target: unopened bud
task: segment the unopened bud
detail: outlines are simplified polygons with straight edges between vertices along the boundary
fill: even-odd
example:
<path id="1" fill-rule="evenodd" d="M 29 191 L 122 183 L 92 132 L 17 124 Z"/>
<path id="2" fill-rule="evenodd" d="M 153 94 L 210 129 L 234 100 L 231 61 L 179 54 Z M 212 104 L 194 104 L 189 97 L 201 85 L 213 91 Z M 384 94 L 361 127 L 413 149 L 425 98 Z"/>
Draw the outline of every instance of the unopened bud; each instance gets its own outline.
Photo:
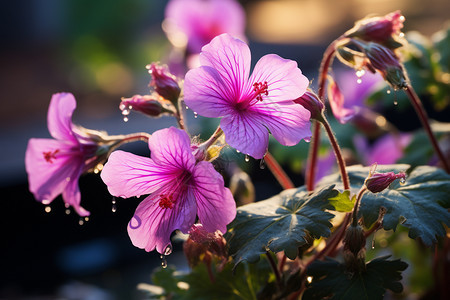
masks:
<path id="1" fill-rule="evenodd" d="M 322 113 L 323 113 L 325 107 L 323 103 L 315 93 L 308 89 L 302 96 L 294 100 L 294 102 L 301 105 L 311 113 L 311 119 L 322 121 L 323 117 Z"/>
<path id="2" fill-rule="evenodd" d="M 153 94 L 154 95 L 135 95 L 130 98 L 123 98 L 119 107 L 124 115 L 128 114 L 130 110 L 134 110 L 142 113 L 148 116 L 155 117 L 159 116 L 165 113 L 174 113 L 169 109 L 165 108 L 162 103 L 166 100 L 160 99 L 159 100 L 157 95 Z"/>
<path id="3" fill-rule="evenodd" d="M 395 53 L 391 50 L 379 44 L 370 42 L 362 45 L 370 66 L 368 69 L 372 68 L 378 71 L 389 84 L 395 89 L 402 89 L 407 87 L 407 77 L 403 67 Z"/>
<path id="4" fill-rule="evenodd" d="M 255 202 L 255 189 L 250 177 L 248 174 L 238 168 L 231 177 L 229 187 L 235 200 L 236 200 L 237 206 L 239 206 Z"/>
<path id="5" fill-rule="evenodd" d="M 404 183 L 406 178 L 406 174 L 403 172 L 399 172 L 397 175 L 393 172 L 388 172 L 386 173 L 380 173 L 370 174 L 368 178 L 365 180 L 365 184 L 368 190 L 372 192 L 373 193 L 377 193 L 382 191 L 389 187 L 389 185 L 397 179 L 400 179 L 400 183 Z"/>
<path id="6" fill-rule="evenodd" d="M 365 236 L 364 231 L 360 225 L 356 224 L 350 224 L 346 230 L 345 235 L 343 240 L 344 248 L 344 257 L 346 264 L 348 270 L 354 272 L 359 272 L 365 269 L 365 248 L 366 240 Z"/>
<path id="7" fill-rule="evenodd" d="M 180 95 L 181 89 L 177 81 L 175 76 L 171 74 L 166 66 L 162 66 L 156 63 L 151 64 L 146 66 L 153 79 L 150 82 L 150 86 L 154 88 L 155 92 L 165 99 L 170 101 L 172 104 L 177 105 L 178 100 Z"/>
<path id="8" fill-rule="evenodd" d="M 219 231 L 213 232 L 213 233 L 206 231 L 202 224 L 194 224 L 189 231 L 189 237 L 183 246 L 185 254 L 189 262 L 192 267 L 204 260 L 206 263 L 210 263 L 212 256 L 216 257 L 221 260 L 227 260 L 227 256 L 228 257 L 226 240 Z"/>
<path id="9" fill-rule="evenodd" d="M 370 41 L 380 43 L 392 49 L 398 48 L 403 45 L 398 41 L 402 36 L 401 30 L 403 27 L 403 23 L 405 20 L 404 16 L 398 10 L 381 17 L 372 17 L 363 19 L 355 23 L 353 28 L 346 32 L 346 37 L 356 37 L 366 41 Z"/>

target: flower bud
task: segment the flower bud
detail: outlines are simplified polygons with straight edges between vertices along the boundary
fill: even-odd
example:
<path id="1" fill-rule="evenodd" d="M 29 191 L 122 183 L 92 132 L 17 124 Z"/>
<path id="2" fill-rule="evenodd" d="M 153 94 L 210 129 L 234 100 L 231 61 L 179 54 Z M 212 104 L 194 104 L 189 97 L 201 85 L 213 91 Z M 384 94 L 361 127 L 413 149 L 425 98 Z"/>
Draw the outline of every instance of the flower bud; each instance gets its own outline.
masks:
<path id="1" fill-rule="evenodd" d="M 401 89 L 407 87 L 407 77 L 403 67 L 395 53 L 391 50 L 379 44 L 370 42 L 363 45 L 364 52 L 368 60 L 367 63 L 371 65 L 366 67 L 369 69 L 373 69 L 377 70 L 390 85 L 395 89 Z"/>
<path id="2" fill-rule="evenodd" d="M 183 246 L 185 254 L 191 267 L 193 267 L 202 261 L 208 264 L 211 262 L 212 257 L 216 257 L 223 261 L 226 261 L 228 257 L 226 240 L 219 231 L 212 233 L 205 230 L 202 224 L 194 224 L 189 231 L 189 237 Z"/>
<path id="3" fill-rule="evenodd" d="M 161 99 L 158 99 L 158 96 L 154 94 L 155 95 L 135 95 L 130 98 L 123 98 L 119 107 L 124 115 L 128 115 L 130 110 L 132 109 L 136 111 L 140 112 L 148 116 L 155 117 L 159 116 L 165 113 L 172 113 L 174 112 L 166 108 L 165 108 L 163 104 L 165 100 Z"/>
<path id="4" fill-rule="evenodd" d="M 255 202 L 255 189 L 250 177 L 248 174 L 238 168 L 233 172 L 233 174 L 230 179 L 229 187 L 238 206 L 247 204 Z"/>
<path id="5" fill-rule="evenodd" d="M 385 173 L 380 173 L 370 174 L 369 177 L 365 180 L 365 184 L 368 190 L 372 192 L 373 193 L 377 193 L 382 191 L 389 187 L 390 184 L 397 179 L 400 179 L 400 183 L 404 183 L 406 178 L 406 174 L 403 172 L 396 174 L 393 172 L 389 172 Z"/>
<path id="6" fill-rule="evenodd" d="M 357 22 L 353 28 L 346 32 L 346 37 L 354 37 L 362 39 L 362 40 L 380 43 L 392 49 L 398 48 L 403 45 L 398 40 L 402 35 L 401 31 L 405 18 L 401 15 L 400 11 L 396 11 L 381 17 L 372 17 L 363 19 Z"/>
<path id="7" fill-rule="evenodd" d="M 311 113 L 311 119 L 314 119 L 319 121 L 323 120 L 323 118 L 322 114 L 324 110 L 324 106 L 325 107 L 323 103 L 316 94 L 309 89 L 302 95 L 302 96 L 294 100 L 294 102 L 301 105 Z"/>
<path id="8" fill-rule="evenodd" d="M 366 239 L 364 233 L 364 231 L 360 225 L 356 224 L 350 224 L 346 230 L 343 241 L 344 247 L 344 257 L 348 271 L 357 272 L 364 270 L 365 266 L 365 249 Z"/>
<path id="9" fill-rule="evenodd" d="M 149 85 L 154 88 L 156 92 L 162 97 L 167 100 L 169 100 L 172 104 L 177 105 L 178 99 L 180 95 L 181 89 L 177 81 L 175 76 L 171 74 L 165 66 L 161 66 L 157 63 L 153 63 L 146 66 L 150 73 L 152 77 Z"/>

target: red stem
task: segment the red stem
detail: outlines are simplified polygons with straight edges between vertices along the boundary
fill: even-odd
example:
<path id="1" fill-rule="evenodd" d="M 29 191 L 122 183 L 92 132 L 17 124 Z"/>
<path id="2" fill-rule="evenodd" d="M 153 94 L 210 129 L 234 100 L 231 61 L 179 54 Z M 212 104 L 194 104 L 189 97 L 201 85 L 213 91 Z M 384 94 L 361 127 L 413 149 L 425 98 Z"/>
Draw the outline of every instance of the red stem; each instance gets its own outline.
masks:
<path id="1" fill-rule="evenodd" d="M 270 252 L 268 251 L 266 251 L 266 256 L 273 271 L 275 275 L 278 289 L 281 290 L 282 288 L 282 286 L 281 277 L 276 264 Z"/>
<path id="2" fill-rule="evenodd" d="M 441 161 L 446 172 L 450 174 L 450 167 L 442 152 L 436 139 L 434 136 L 430 126 L 427 114 L 418 96 L 415 92 L 412 86 L 408 86 L 404 89 L 411 102 L 427 134 L 436 153 Z"/>
<path id="3" fill-rule="evenodd" d="M 283 189 L 287 189 L 294 188 L 295 186 L 288 176 L 281 167 L 273 156 L 272 156 L 268 151 L 264 157 L 264 160 L 269 169 L 283 188 Z"/>

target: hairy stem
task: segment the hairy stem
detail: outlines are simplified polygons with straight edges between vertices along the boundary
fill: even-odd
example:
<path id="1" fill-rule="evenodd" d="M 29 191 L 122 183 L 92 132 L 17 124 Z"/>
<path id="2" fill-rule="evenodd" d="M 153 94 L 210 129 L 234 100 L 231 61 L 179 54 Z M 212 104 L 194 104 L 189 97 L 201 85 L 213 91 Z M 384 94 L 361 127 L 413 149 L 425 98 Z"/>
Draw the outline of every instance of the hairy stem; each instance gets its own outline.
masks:
<path id="1" fill-rule="evenodd" d="M 350 184 L 348 174 L 346 170 L 346 165 L 342 155 L 342 153 L 335 137 L 333 133 L 330 125 L 324 115 L 322 123 L 327 133 L 329 139 L 337 160 L 339 169 L 341 174 L 342 182 L 343 182 L 344 190 L 349 190 L 350 188 Z"/>
<path id="2" fill-rule="evenodd" d="M 272 156 L 268 151 L 264 157 L 264 160 L 269 169 L 283 188 L 284 189 L 288 189 L 293 188 L 295 187 L 293 183 L 288 176 L 281 167 L 273 156 Z"/>
<path id="3" fill-rule="evenodd" d="M 281 290 L 282 290 L 282 284 L 281 277 L 276 264 L 270 252 L 268 251 L 266 251 L 266 256 L 273 271 L 276 279 L 278 289 Z"/>
<path id="4" fill-rule="evenodd" d="M 440 148 L 438 143 L 430 127 L 428 117 L 426 112 L 419 98 L 415 92 L 412 86 L 409 85 L 404 89 L 411 102 L 422 124 L 422 125 L 426 132 L 430 141 L 446 172 L 450 174 L 450 167 L 443 153 Z"/>

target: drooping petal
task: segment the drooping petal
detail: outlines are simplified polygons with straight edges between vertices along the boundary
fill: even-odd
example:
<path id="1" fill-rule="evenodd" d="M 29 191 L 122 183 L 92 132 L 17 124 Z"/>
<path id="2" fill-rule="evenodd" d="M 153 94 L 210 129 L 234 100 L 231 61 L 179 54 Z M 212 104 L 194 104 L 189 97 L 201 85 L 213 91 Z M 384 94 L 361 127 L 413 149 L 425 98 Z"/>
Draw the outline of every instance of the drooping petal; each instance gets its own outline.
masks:
<path id="1" fill-rule="evenodd" d="M 193 179 L 195 182 L 195 187 L 193 191 L 197 204 L 197 213 L 200 221 L 208 232 L 214 232 L 219 229 L 224 234 L 226 231 L 226 226 L 235 218 L 236 212 L 236 205 L 230 190 L 224 186 L 223 177 L 216 171 L 211 163 L 204 161 L 197 164 L 194 170 Z"/>
<path id="2" fill-rule="evenodd" d="M 110 193 L 114 196 L 126 198 L 144 195 L 154 192 L 162 186 L 172 181 L 176 173 L 177 169 L 169 165 L 161 165 L 157 164 L 151 159 L 147 157 L 143 157 L 123 151 L 117 150 L 111 154 L 101 173 L 101 178 L 107 186 Z"/>
<path id="3" fill-rule="evenodd" d="M 335 117 L 342 125 L 346 123 L 353 118 L 356 113 L 356 109 L 352 109 L 344 107 L 344 97 L 337 84 L 332 77 L 328 77 L 328 95 L 330 106 Z"/>
<path id="4" fill-rule="evenodd" d="M 72 115 L 76 107 L 76 101 L 73 95 L 69 93 L 59 93 L 53 95 L 49 106 L 48 113 L 47 117 L 48 129 L 52 137 L 56 139 L 61 140 L 71 141 L 74 143 L 78 143 L 72 131 Z"/>
<path id="5" fill-rule="evenodd" d="M 78 178 L 72 178 L 73 174 L 82 169 L 83 163 L 81 156 L 77 156 L 75 152 L 73 152 L 72 145 L 68 143 L 51 139 L 38 139 L 34 138 L 29 140 L 25 156 L 25 165 L 28 176 L 29 186 L 30 190 L 38 201 L 48 204 L 64 191 L 69 181 L 68 178 L 71 180 L 78 180 Z"/>
<path id="6" fill-rule="evenodd" d="M 167 168 L 191 171 L 195 164 L 195 158 L 192 153 L 190 145 L 190 139 L 188 135 L 185 131 L 174 127 L 170 127 L 155 132 L 149 139 L 149 146 L 151 153 L 151 157 L 156 164 L 167 167 Z"/>
<path id="7" fill-rule="evenodd" d="M 90 212 L 85 209 L 80 205 L 81 201 L 81 195 L 78 183 L 78 180 L 81 175 L 82 171 L 83 170 L 79 169 L 69 177 L 70 179 L 67 184 L 66 187 L 62 193 L 62 196 L 65 203 L 68 204 L 74 208 L 78 215 L 82 216 L 82 217 L 90 215 Z"/>
<path id="8" fill-rule="evenodd" d="M 302 139 L 309 141 L 311 136 L 310 123 L 310 112 L 302 106 L 292 101 L 289 101 L 270 103 L 271 97 L 256 104 L 253 108 L 259 114 L 255 114 L 255 118 L 259 118 L 259 121 L 266 126 L 277 141 L 286 146 L 292 146 L 297 144 Z"/>
<path id="9" fill-rule="evenodd" d="M 257 159 L 263 158 L 268 148 L 268 141 L 269 135 L 267 129 L 260 121 L 260 117 L 256 114 L 249 110 L 244 113 L 238 113 L 222 118 L 220 125 L 224 132 L 226 141 L 228 144 L 241 152 L 249 155 Z"/>
<path id="10" fill-rule="evenodd" d="M 216 69 L 208 66 L 189 70 L 185 77 L 184 88 L 184 100 L 187 106 L 195 112 L 203 116 L 212 118 L 221 117 L 229 113 L 230 106 L 234 103 L 232 91 L 230 91 L 225 84 Z"/>
<path id="11" fill-rule="evenodd" d="M 268 86 L 268 96 L 272 98 L 275 101 L 294 100 L 304 94 L 309 84 L 307 77 L 303 75 L 296 62 L 292 60 L 284 59 L 277 55 L 273 54 L 269 54 L 264 56 L 258 61 L 248 82 L 250 86 L 256 83 L 262 83 L 267 82 Z"/>
<path id="12" fill-rule="evenodd" d="M 193 196 L 186 194 L 178 199 L 174 204 L 173 208 L 163 208 L 159 206 L 159 193 L 154 193 L 142 201 L 137 208 L 135 214 L 128 224 L 128 233 L 134 246 L 143 249 L 149 252 L 155 249 L 163 255 L 165 248 L 170 245 L 170 238 L 171 234 L 174 230 L 179 229 L 186 234 L 195 220 L 196 212 L 197 208 Z"/>
<path id="13" fill-rule="evenodd" d="M 200 56 L 200 62 L 202 66 L 209 66 L 217 70 L 225 85 L 224 89 L 228 89 L 232 100 L 239 100 L 242 94 L 249 76 L 250 71 L 251 55 L 250 50 L 247 44 L 240 40 L 235 38 L 230 35 L 225 33 L 216 37 L 208 44 L 203 47 Z"/>

